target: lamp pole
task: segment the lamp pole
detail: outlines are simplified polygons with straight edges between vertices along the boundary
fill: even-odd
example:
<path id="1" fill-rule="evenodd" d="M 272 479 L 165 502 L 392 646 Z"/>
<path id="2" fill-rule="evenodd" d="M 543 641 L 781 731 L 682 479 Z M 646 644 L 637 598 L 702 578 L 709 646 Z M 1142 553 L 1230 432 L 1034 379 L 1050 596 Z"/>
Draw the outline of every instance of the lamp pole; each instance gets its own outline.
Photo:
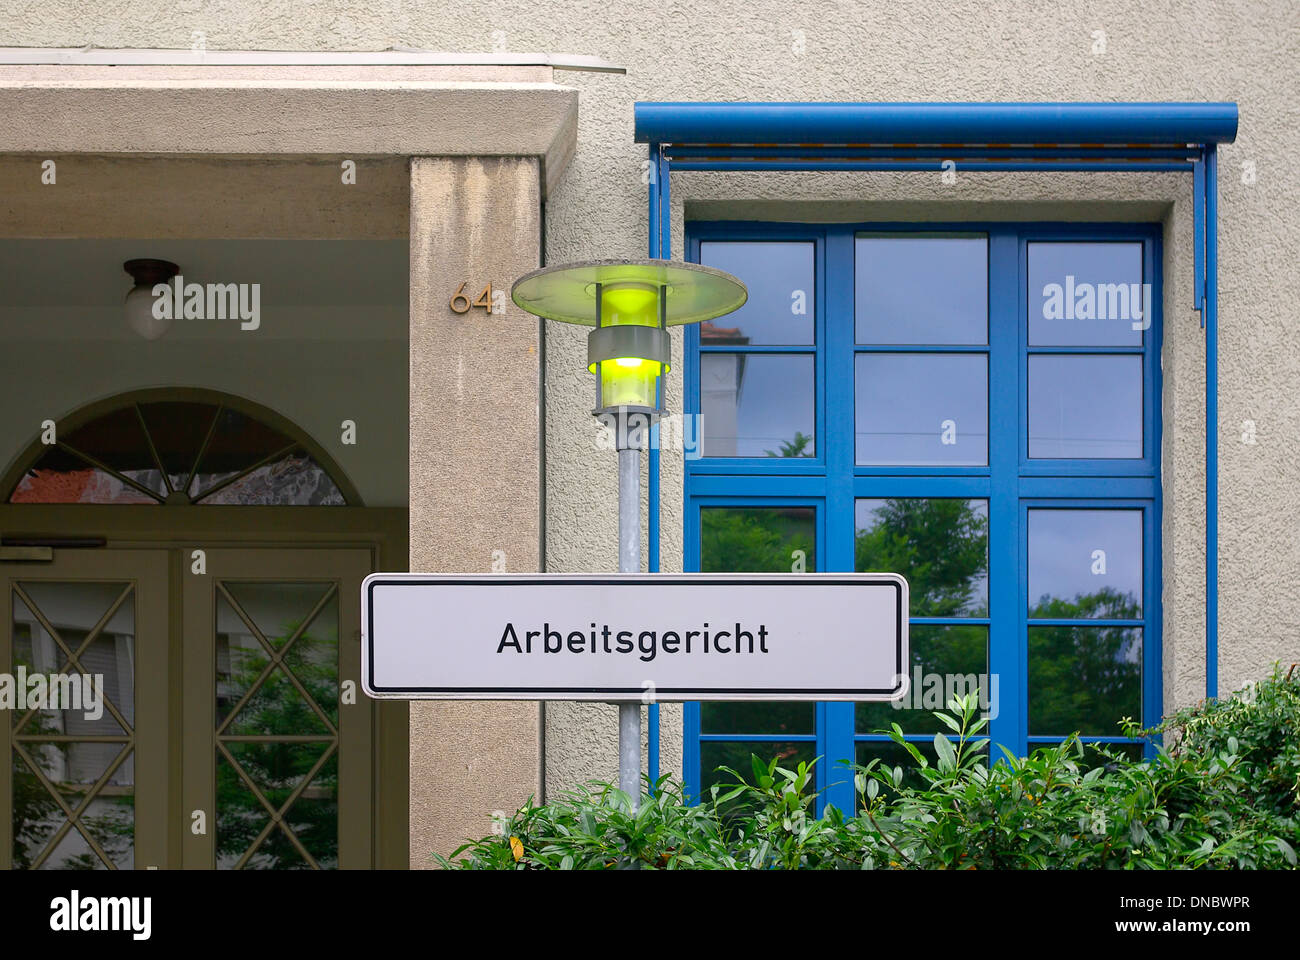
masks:
<path id="1" fill-rule="evenodd" d="M 594 328 L 588 336 L 588 370 L 596 377 L 596 416 L 613 419 L 619 476 L 619 574 L 639 574 L 641 557 L 639 478 L 642 452 L 656 417 L 663 413 L 657 380 L 670 369 L 669 326 L 703 322 L 735 311 L 746 302 L 748 291 L 738 279 L 715 268 L 663 260 L 633 261 L 604 260 L 543 267 L 514 281 L 511 298 L 522 309 L 538 316 Z M 629 796 L 633 813 L 639 808 L 641 780 L 641 701 L 619 701 L 619 788 Z"/>
<path id="2" fill-rule="evenodd" d="M 639 573 L 641 561 L 641 535 L 639 517 L 640 448 L 630 439 L 633 435 L 628 419 L 640 415 L 621 410 L 616 425 L 619 480 L 619 550 L 618 573 Z M 619 718 L 619 786 L 631 799 L 631 810 L 635 813 L 639 806 L 641 767 L 641 704 L 637 701 L 618 702 Z"/>

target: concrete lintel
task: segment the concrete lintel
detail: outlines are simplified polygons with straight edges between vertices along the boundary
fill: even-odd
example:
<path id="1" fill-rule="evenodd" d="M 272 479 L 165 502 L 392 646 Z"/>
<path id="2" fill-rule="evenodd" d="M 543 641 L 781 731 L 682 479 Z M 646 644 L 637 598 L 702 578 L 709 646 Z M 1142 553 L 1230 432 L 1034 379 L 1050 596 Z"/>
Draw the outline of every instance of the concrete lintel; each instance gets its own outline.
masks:
<path id="1" fill-rule="evenodd" d="M 515 52 L 470 53 L 422 50 L 404 48 L 378 51 L 211 50 L 201 49 L 121 48 L 64 48 L 0 47 L 0 64 L 129 65 L 174 65 L 179 64 L 212 66 L 251 65 L 260 67 L 280 65 L 428 65 L 543 66 L 555 69 L 626 74 L 625 68 L 599 57 L 589 55 L 539 52 Z"/>
<path id="2" fill-rule="evenodd" d="M 49 67 L 0 67 L 0 153 L 51 155 L 74 154 L 416 156 L 533 156 L 541 160 L 544 190 L 555 184 L 575 149 L 578 90 L 548 82 L 498 82 L 427 80 L 287 79 L 241 79 L 222 74 L 208 78 L 165 79 L 135 74 L 134 69 L 102 67 L 112 76 L 85 76 L 83 67 L 64 79 L 48 76 Z M 515 73 L 539 68 L 502 68 Z"/>

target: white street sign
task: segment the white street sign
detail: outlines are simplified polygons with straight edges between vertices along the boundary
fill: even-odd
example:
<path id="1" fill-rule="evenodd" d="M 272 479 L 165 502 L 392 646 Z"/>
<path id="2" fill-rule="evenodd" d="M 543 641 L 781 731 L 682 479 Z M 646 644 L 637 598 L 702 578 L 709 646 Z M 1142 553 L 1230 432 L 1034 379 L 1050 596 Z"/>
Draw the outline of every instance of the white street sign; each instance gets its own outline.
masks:
<path id="1" fill-rule="evenodd" d="M 395 699 L 684 700 L 894 700 L 906 695 L 908 656 L 908 585 L 901 575 L 856 573 L 587 575 L 565 574 L 443 575 L 375 573 L 362 586 L 363 689 L 370 697 Z"/>

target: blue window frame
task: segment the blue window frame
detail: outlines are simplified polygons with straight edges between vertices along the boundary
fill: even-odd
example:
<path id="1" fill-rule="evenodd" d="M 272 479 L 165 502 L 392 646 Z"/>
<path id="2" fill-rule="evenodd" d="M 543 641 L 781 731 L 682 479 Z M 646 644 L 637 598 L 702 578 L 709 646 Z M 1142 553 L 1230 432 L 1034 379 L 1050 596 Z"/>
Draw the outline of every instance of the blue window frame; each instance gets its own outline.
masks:
<path id="1" fill-rule="evenodd" d="M 769 568 L 789 557 L 790 569 L 841 571 L 888 563 L 912 581 L 913 708 L 826 702 L 812 709 L 811 727 L 787 711 L 687 704 L 683 776 L 692 794 L 707 787 L 717 757 L 733 765 L 743 751 L 817 757 L 822 804 L 853 805 L 852 783 L 840 760 L 890 755 L 889 738 L 876 730 L 897 719 L 911 740 L 928 743 L 936 732 L 928 708 L 973 674 L 990 701 L 991 738 L 1020 754 L 1079 730 L 1085 740 L 1152 748 L 1125 739 L 1115 721 L 1126 715 L 1152 726 L 1161 716 L 1160 603 L 1160 231 L 1149 224 L 799 224 L 742 222 L 688 223 L 687 258 L 762 279 L 744 313 L 686 330 L 685 412 L 703 415 L 704 453 L 685 467 L 685 569 Z M 745 379 L 773 356 L 806 358 L 795 364 Z M 816 532 L 813 556 L 800 559 L 796 543 L 804 526 Z M 813 412 L 810 438 L 799 439 L 808 411 Z M 798 265 L 779 262 L 786 250 Z"/>

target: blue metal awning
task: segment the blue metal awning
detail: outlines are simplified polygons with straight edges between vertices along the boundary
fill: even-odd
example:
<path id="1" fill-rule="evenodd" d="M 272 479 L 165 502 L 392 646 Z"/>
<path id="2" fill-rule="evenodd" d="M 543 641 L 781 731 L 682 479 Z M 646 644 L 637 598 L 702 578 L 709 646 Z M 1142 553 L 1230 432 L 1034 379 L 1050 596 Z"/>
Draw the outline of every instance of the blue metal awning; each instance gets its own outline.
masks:
<path id="1" fill-rule="evenodd" d="M 656 102 L 635 104 L 635 142 L 674 144 L 799 144 L 825 146 L 888 144 L 987 145 L 1179 145 L 1232 142 L 1236 136 L 1238 117 L 1235 103 L 670 103 Z"/>
<path id="2" fill-rule="evenodd" d="M 964 170 L 1145 172 L 1186 171 L 1193 177 L 1195 303 L 1206 335 L 1206 615 L 1206 693 L 1213 698 L 1218 692 L 1217 144 L 1234 141 L 1239 121 L 1236 103 L 752 103 L 649 103 L 635 103 L 635 140 L 649 144 L 649 256 L 670 259 L 670 173 L 674 170 L 934 170 L 954 161 Z M 658 449 L 650 450 L 650 570 L 658 571 L 659 474 Z M 657 738 L 652 738 L 652 770 L 657 770 Z"/>

